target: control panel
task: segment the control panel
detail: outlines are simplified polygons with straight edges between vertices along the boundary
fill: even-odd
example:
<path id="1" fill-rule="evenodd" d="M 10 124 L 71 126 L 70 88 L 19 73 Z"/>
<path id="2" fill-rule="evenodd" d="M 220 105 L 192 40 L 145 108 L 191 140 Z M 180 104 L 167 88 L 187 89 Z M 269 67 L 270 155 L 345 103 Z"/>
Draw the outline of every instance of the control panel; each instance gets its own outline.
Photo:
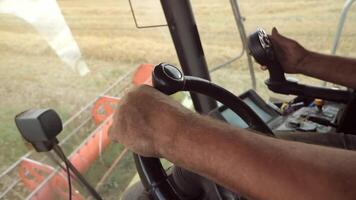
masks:
<path id="1" fill-rule="evenodd" d="M 326 102 L 322 107 L 314 105 L 303 107 L 297 110 L 282 118 L 280 125 L 276 127 L 274 127 L 274 131 L 279 132 L 289 132 L 293 131 L 312 132 L 327 133 L 331 132 L 335 132 L 337 126 L 339 122 L 339 119 L 343 110 L 344 105 L 331 102 Z"/>
<path id="2" fill-rule="evenodd" d="M 274 106 L 266 103 L 257 93 L 252 90 L 250 90 L 239 96 L 275 133 L 292 132 L 313 132 L 326 133 L 335 131 L 340 119 L 339 119 L 344 108 L 344 105 L 339 103 L 327 102 L 317 103 L 320 101 L 316 101 L 308 105 L 303 105 L 294 110 L 283 112 Z M 221 105 L 210 113 L 210 115 L 235 126 L 242 128 L 248 128 L 248 125 L 234 112 L 223 105 Z"/>

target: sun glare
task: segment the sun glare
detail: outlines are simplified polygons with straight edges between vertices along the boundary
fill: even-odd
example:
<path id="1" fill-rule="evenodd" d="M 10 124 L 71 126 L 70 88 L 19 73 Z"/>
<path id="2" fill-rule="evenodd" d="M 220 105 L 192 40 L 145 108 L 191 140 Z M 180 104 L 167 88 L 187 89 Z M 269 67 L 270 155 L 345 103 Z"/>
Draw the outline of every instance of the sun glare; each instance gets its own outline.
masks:
<path id="1" fill-rule="evenodd" d="M 72 69 L 77 72 L 82 76 L 86 75 L 89 71 L 88 67 L 83 59 L 79 48 L 63 16 L 60 8 L 56 0 L 0 0 L 0 13 L 15 15 L 33 26 L 37 31 L 49 44 L 62 61 Z"/>

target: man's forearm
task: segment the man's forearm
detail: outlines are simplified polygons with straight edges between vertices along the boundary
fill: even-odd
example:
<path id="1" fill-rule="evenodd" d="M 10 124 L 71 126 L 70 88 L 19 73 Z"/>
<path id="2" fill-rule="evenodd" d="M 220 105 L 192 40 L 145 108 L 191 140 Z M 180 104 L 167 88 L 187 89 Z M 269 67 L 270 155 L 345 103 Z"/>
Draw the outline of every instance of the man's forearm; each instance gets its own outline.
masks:
<path id="1" fill-rule="evenodd" d="M 356 89 L 356 59 L 342 57 L 329 55 L 326 55 L 313 52 L 309 52 L 303 61 L 297 69 L 298 72 L 305 75 L 310 76 L 330 82 Z"/>
<path id="2" fill-rule="evenodd" d="M 186 126 L 178 131 L 172 143 L 163 148 L 161 152 L 162 156 L 178 165 L 210 178 L 215 181 L 233 190 L 255 199 L 348 199 L 355 197 L 356 173 L 354 169 L 356 165 L 356 153 L 340 150 L 293 142 L 284 141 L 264 136 L 258 135 L 246 130 L 233 128 L 225 124 L 196 115 L 187 122 Z"/>

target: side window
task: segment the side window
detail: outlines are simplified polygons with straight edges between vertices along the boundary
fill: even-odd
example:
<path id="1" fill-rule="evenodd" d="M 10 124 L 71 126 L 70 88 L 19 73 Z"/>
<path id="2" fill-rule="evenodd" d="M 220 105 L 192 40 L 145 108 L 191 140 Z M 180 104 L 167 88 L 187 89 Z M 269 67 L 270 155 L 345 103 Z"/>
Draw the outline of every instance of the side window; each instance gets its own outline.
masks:
<path id="1" fill-rule="evenodd" d="M 325 1 L 318 0 L 305 2 L 297 1 L 238 1 L 241 14 L 245 19 L 244 24 L 247 35 L 255 31 L 257 27 L 261 27 L 270 32 L 273 27 L 277 27 L 280 33 L 297 41 L 308 49 L 314 51 L 322 53 L 330 54 L 344 2 L 331 0 Z M 225 62 L 238 55 L 242 48 L 239 33 L 235 23 L 232 10 L 229 1 L 213 1 L 195 2 L 192 3 L 208 64 L 210 68 Z M 250 79 L 251 77 L 248 68 L 248 64 L 245 54 L 244 56 L 212 74 L 213 81 L 238 94 L 252 87 Z M 353 14 L 356 7 L 352 6 L 350 11 L 341 37 L 340 44 L 337 54 L 347 56 L 355 56 L 354 52 L 356 47 L 353 36 L 356 30 L 352 24 Z M 256 77 L 258 93 L 265 98 L 275 95 L 266 89 L 264 82 L 268 77 L 268 73 L 260 70 L 259 64 L 254 63 L 254 69 Z M 314 85 L 320 85 L 324 82 L 322 81 L 300 75 L 289 75 L 304 83 Z"/>

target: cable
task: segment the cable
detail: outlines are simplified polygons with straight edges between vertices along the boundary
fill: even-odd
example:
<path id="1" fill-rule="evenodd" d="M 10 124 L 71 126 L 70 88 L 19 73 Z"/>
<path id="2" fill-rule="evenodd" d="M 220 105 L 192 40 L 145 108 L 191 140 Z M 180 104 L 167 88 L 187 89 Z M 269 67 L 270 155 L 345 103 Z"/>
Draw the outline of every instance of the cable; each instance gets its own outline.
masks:
<path id="1" fill-rule="evenodd" d="M 60 168 L 64 171 L 66 171 L 66 166 L 63 166 L 60 161 L 54 158 L 54 155 L 58 155 L 53 153 L 53 152 L 47 152 L 47 157 L 53 162 L 59 166 L 60 166 Z M 74 180 L 73 179 L 78 182 L 80 181 L 72 174 L 74 173 L 72 173 L 70 174 L 72 179 L 70 180 Z"/>
<path id="2" fill-rule="evenodd" d="M 62 165 L 60 161 L 59 161 L 53 157 L 55 155 L 51 153 L 53 152 L 46 152 L 47 157 L 53 162 L 57 165 L 64 171 L 66 171 L 66 167 Z"/>
<path id="3" fill-rule="evenodd" d="M 67 158 L 61 148 L 56 143 L 53 147 L 53 149 L 57 154 L 65 163 L 68 167 L 75 175 L 79 180 L 85 187 L 90 194 L 97 200 L 102 200 L 102 198 L 99 194 L 81 174 L 73 165 Z"/>
<path id="4" fill-rule="evenodd" d="M 59 165 L 63 170 L 67 170 L 65 171 L 67 172 L 68 186 L 69 200 L 72 200 L 72 191 L 71 176 L 70 169 L 68 163 L 66 161 L 66 157 L 62 150 L 60 148 L 57 144 L 55 144 L 56 148 L 54 146 L 55 151 L 60 158 L 64 161 L 65 165 L 65 169 L 64 169 L 64 168 L 59 162 Z M 56 149 L 57 147 L 60 151 L 57 152 Z"/>
<path id="5" fill-rule="evenodd" d="M 68 182 L 69 197 L 69 200 L 72 200 L 72 189 L 71 178 L 69 166 L 67 162 L 65 162 L 67 174 Z"/>

